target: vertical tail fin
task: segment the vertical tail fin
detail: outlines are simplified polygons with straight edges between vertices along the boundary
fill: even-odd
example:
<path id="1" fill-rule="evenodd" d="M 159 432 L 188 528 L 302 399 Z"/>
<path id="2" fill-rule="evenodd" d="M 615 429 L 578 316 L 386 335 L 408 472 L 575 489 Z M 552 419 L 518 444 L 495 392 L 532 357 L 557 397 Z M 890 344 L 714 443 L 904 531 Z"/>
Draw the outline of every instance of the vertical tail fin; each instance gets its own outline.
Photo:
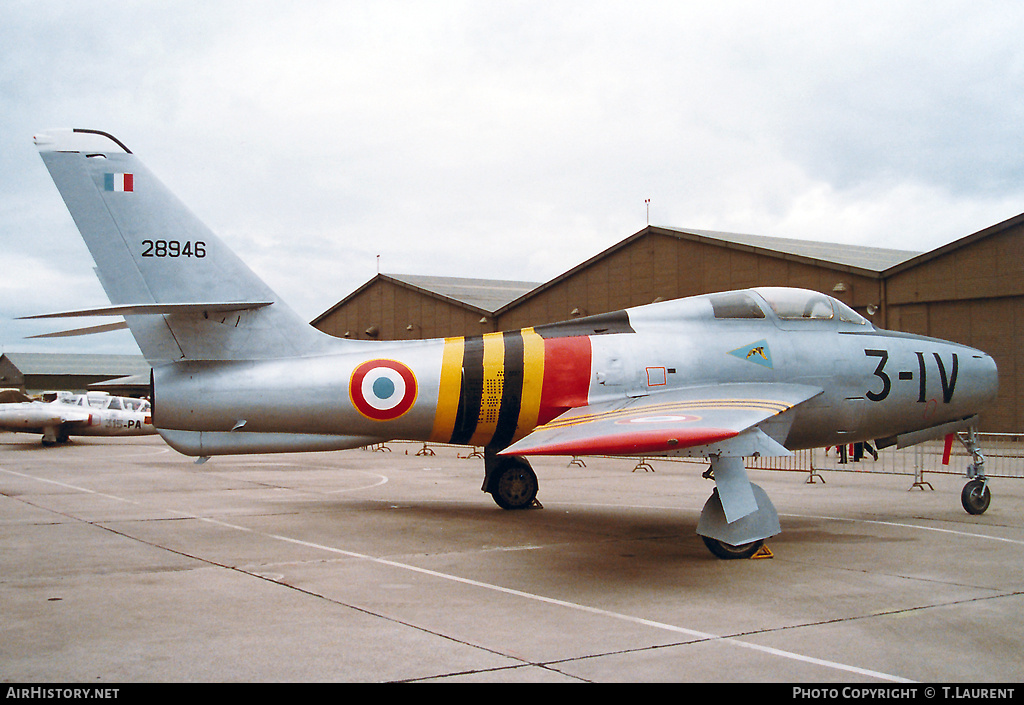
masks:
<path id="1" fill-rule="evenodd" d="M 323 344 L 325 337 L 285 305 L 237 256 L 148 171 L 141 161 L 113 136 L 95 130 L 68 129 L 51 131 L 34 137 L 39 152 L 96 263 L 98 278 L 114 306 L 110 312 L 123 314 L 144 356 L 153 364 L 184 359 L 209 360 L 273 358 L 307 353 Z"/>

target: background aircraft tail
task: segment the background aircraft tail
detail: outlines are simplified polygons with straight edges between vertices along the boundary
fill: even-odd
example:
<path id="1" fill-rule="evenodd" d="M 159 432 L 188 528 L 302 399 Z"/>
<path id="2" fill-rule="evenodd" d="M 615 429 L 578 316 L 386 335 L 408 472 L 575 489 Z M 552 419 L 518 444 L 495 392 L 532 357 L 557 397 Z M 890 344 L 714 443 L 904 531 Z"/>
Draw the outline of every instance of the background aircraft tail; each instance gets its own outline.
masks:
<path id="1" fill-rule="evenodd" d="M 182 360 L 263 359 L 307 354 L 324 345 L 329 337 L 313 328 L 278 298 L 225 244 L 196 217 L 115 137 L 95 130 L 68 129 L 51 131 L 34 137 L 38 150 L 96 263 L 98 277 L 113 307 L 52 315 L 123 315 L 144 356 L 152 364 Z"/>

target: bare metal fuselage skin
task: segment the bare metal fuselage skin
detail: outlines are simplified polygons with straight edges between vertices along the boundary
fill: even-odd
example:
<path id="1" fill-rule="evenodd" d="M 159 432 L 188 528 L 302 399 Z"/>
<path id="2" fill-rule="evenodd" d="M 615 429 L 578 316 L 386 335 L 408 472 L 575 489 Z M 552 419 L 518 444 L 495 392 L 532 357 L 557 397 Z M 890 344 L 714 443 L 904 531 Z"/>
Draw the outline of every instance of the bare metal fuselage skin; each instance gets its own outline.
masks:
<path id="1" fill-rule="evenodd" d="M 697 296 L 536 327 L 472 337 L 400 342 L 351 341 L 329 337 L 304 322 L 117 139 L 96 130 L 70 129 L 35 136 L 39 152 L 96 263 L 98 275 L 112 306 L 51 316 L 122 315 L 153 370 L 153 419 L 165 441 L 182 453 L 194 456 L 351 448 L 396 438 L 485 447 L 484 488 L 505 509 L 530 507 L 538 485 L 525 455 L 684 455 L 709 458 L 715 486 L 696 529 L 718 556 L 736 557 L 757 549 L 759 541 L 780 531 L 778 516 L 766 494 L 748 480 L 744 457 L 788 454 L 795 449 L 865 440 L 907 445 L 968 428 L 997 391 L 996 367 L 989 355 L 955 343 L 881 331 L 833 297 L 801 289 L 765 288 Z"/>
<path id="2" fill-rule="evenodd" d="M 820 388 L 820 394 L 761 423 L 761 429 L 789 450 L 882 439 L 971 417 L 994 397 L 998 379 L 993 359 L 978 350 L 940 340 L 879 330 L 867 322 L 844 322 L 838 317 L 782 320 L 757 290 L 746 293 L 763 312 L 763 319 L 717 317 L 708 296 L 658 303 L 599 318 L 588 327 L 587 320 L 478 337 L 359 345 L 351 352 L 278 360 L 179 363 L 154 369 L 156 422 L 166 440 L 179 451 L 190 455 L 352 447 L 394 438 L 491 446 L 501 450 L 572 407 L 657 396 L 681 387 L 788 383 Z M 412 403 L 396 417 L 356 403 L 365 399 L 386 407 L 388 398 L 374 396 L 373 384 L 352 385 L 359 366 L 383 360 L 409 371 L 413 381 L 404 388 Z M 687 455 L 688 449 L 669 446 L 642 451 L 649 455 Z M 386 381 L 380 393 L 399 394 Z"/>

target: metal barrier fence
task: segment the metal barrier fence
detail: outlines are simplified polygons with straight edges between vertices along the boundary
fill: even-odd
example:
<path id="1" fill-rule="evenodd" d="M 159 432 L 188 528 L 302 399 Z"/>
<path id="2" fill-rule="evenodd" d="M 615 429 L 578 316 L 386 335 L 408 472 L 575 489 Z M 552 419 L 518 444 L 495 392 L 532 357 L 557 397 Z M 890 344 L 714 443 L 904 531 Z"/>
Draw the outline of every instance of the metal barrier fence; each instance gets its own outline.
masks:
<path id="1" fill-rule="evenodd" d="M 852 447 L 848 448 L 844 458 L 839 448 L 835 447 L 796 451 L 792 457 L 777 457 L 748 458 L 747 464 L 750 468 L 808 473 L 810 480 L 818 470 L 912 475 L 920 479 L 926 473 L 965 475 L 967 466 L 974 460 L 959 441 L 953 441 L 948 464 L 944 463 L 945 444 L 942 439 L 903 449 L 887 448 L 877 451 L 877 459 L 867 450 L 855 461 Z M 978 439 L 985 459 L 984 472 L 989 477 L 1024 478 L 1024 434 L 1006 434 L 978 433 Z M 407 442 L 419 449 L 408 454 L 423 455 L 434 455 L 434 448 L 451 447 L 463 458 L 483 458 L 482 449 L 436 443 Z M 682 458 L 621 456 L 625 460 L 636 463 L 635 470 L 651 470 L 650 461 L 665 461 L 707 463 L 703 458 Z M 385 444 L 366 447 L 370 450 L 387 450 Z M 570 464 L 584 464 L 576 459 L 571 459 Z"/>
<path id="2" fill-rule="evenodd" d="M 974 460 L 959 441 L 953 441 L 948 463 L 944 463 L 945 445 L 944 440 L 937 440 L 902 449 L 892 447 L 877 451 L 877 459 L 867 450 L 855 462 L 852 449 L 847 449 L 845 463 L 838 447 L 797 451 L 792 457 L 750 459 L 749 466 L 754 468 L 812 472 L 821 470 L 916 475 L 935 473 L 965 475 L 967 466 Z M 977 434 L 985 460 L 984 471 L 988 477 L 1024 478 L 1024 434 Z"/>

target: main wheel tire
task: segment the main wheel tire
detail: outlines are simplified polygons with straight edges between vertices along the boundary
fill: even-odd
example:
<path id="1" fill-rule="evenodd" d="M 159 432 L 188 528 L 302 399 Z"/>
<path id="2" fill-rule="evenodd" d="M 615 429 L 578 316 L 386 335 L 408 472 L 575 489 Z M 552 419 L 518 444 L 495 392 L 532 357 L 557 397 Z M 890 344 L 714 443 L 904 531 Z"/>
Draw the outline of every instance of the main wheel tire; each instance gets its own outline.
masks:
<path id="1" fill-rule="evenodd" d="M 709 550 L 718 558 L 727 560 L 740 559 L 747 559 L 754 555 L 765 544 L 763 539 L 736 546 L 705 536 L 700 536 Z"/>
<path id="2" fill-rule="evenodd" d="M 979 515 L 985 512 L 990 504 L 991 498 L 991 494 L 987 486 L 983 481 L 975 479 L 965 484 L 961 494 L 961 499 L 964 509 L 970 514 L 975 515 Z"/>
<path id="3" fill-rule="evenodd" d="M 536 497 L 539 487 L 536 475 L 527 462 L 512 460 L 499 470 L 497 477 L 493 480 L 491 493 L 494 500 L 501 508 L 509 510 L 524 509 L 532 505 Z"/>

